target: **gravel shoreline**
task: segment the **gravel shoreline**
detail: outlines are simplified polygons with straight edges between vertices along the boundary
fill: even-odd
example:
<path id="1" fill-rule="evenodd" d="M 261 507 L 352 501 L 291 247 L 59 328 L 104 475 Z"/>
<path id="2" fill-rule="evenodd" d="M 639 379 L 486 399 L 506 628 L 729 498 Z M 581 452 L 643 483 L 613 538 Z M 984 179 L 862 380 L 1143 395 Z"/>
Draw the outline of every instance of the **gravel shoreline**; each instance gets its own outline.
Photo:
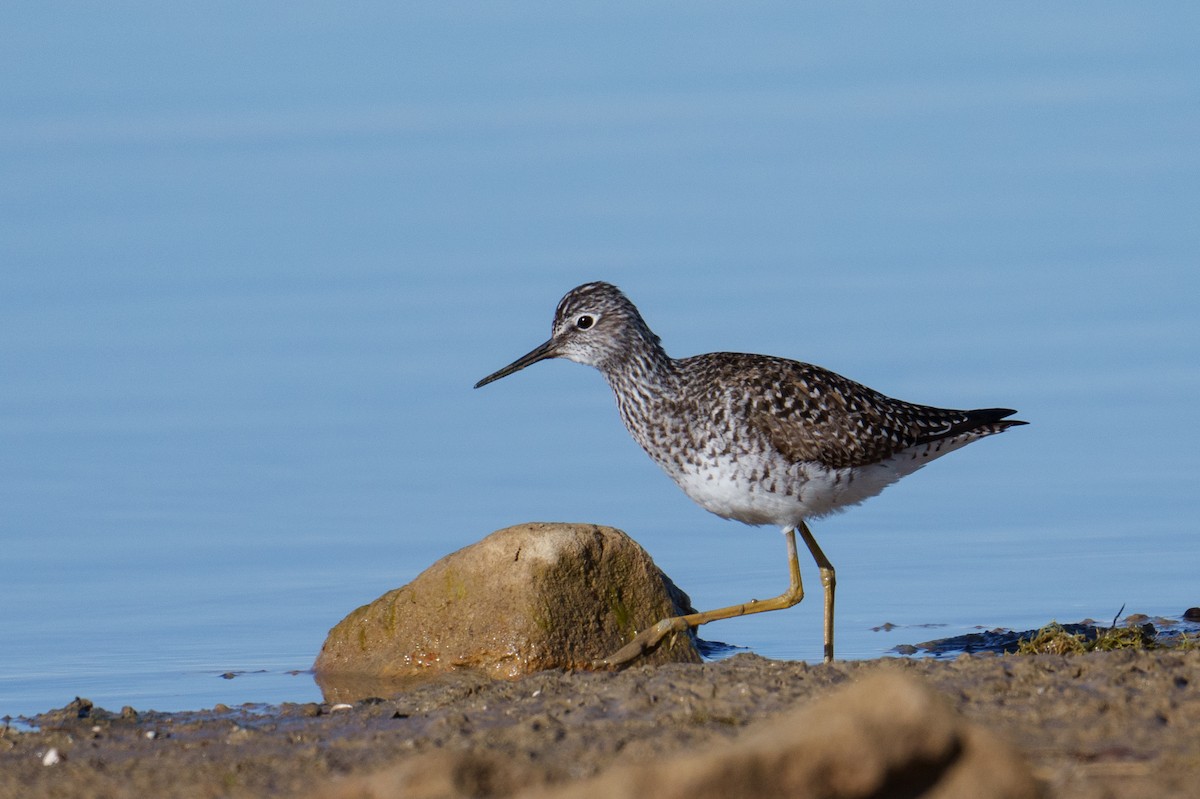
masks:
<path id="1" fill-rule="evenodd" d="M 529 787 L 562 785 L 603 773 L 614 765 L 661 760 L 721 741 L 733 741 L 754 725 L 880 672 L 910 676 L 942 697 L 956 712 L 1012 744 L 1025 757 L 1048 797 L 1196 796 L 1200 792 L 1200 651 L 1153 650 L 1096 652 L 1084 655 L 964 656 L 952 661 L 886 659 L 815 665 L 740 655 L 715 663 L 639 667 L 616 673 L 544 671 L 509 683 L 463 673 L 412 689 L 397 698 L 368 700 L 344 708 L 326 704 L 284 705 L 268 709 L 226 708 L 177 713 L 110 712 L 81 701 L 35 717 L 35 732 L 5 727 L 0 735 L 0 796 L 221 797 L 324 795 L 348 777 L 363 776 L 438 753 L 477 756 L 514 767 L 520 783 L 507 783 L 498 772 L 477 782 L 456 779 L 460 796 L 511 795 Z"/>

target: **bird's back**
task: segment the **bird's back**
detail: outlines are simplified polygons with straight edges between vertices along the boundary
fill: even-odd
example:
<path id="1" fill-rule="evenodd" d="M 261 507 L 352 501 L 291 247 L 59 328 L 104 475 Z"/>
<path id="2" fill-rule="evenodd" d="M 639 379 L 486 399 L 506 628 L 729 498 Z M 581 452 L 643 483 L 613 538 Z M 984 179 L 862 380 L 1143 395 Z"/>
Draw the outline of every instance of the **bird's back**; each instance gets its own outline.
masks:
<path id="1" fill-rule="evenodd" d="M 983 437 L 1025 422 L 1005 419 L 1016 411 L 1001 408 L 962 410 L 921 405 L 896 399 L 821 367 L 777 357 L 736 353 L 711 353 L 677 361 L 688 394 L 705 397 L 710 408 L 727 406 L 738 423 L 764 437 L 787 460 L 817 462 L 831 468 L 860 467 L 885 460 L 910 448 L 968 434 Z"/>
<path id="2" fill-rule="evenodd" d="M 673 379 L 668 389 L 650 394 L 658 399 L 622 408 L 622 415 L 633 436 L 697 503 L 719 515 L 753 524 L 788 524 L 797 519 L 818 516 L 864 500 L 928 462 L 966 444 L 1023 422 L 1005 419 L 1014 412 L 1008 409 L 954 410 L 899 401 L 819 366 L 770 356 L 720 352 L 673 360 Z"/>

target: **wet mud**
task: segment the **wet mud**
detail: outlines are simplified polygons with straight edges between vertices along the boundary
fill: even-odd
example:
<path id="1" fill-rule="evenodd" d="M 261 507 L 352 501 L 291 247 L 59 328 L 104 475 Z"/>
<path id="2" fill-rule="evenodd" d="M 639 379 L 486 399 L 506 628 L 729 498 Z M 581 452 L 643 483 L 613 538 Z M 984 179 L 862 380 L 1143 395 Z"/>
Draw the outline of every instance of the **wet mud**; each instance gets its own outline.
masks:
<path id="1" fill-rule="evenodd" d="M 719 662 L 638 667 L 615 673 L 549 671 L 507 683 L 465 673 L 410 688 L 396 698 L 369 698 L 350 704 L 285 704 L 164 713 L 101 709 L 82 699 L 29 720 L 34 729 L 15 724 L 0 729 L 0 797 L 179 797 L 320 796 L 336 790 L 346 777 L 365 775 L 440 753 L 513 766 L 453 775 L 451 795 L 511 796 L 531 787 L 568 784 L 621 764 L 650 762 L 737 737 L 753 725 L 882 671 L 911 676 L 943 697 L 959 714 L 1014 745 L 1030 764 L 1047 797 L 1194 796 L 1200 794 L 1200 650 L 1153 650 L 1063 655 L 963 655 L 953 659 L 888 659 L 815 665 L 740 654 Z"/>

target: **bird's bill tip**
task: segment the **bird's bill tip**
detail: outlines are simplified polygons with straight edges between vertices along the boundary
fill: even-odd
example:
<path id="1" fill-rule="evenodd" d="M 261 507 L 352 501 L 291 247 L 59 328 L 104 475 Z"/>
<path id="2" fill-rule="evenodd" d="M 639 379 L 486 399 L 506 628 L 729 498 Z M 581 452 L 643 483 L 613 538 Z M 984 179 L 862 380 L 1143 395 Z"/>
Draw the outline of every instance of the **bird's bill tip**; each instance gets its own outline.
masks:
<path id="1" fill-rule="evenodd" d="M 555 342 L 551 339 L 515 361 L 482 379 L 475 384 L 474 388 L 478 389 L 488 384 L 525 368 L 541 360 L 557 357 L 557 353 L 554 346 Z"/>

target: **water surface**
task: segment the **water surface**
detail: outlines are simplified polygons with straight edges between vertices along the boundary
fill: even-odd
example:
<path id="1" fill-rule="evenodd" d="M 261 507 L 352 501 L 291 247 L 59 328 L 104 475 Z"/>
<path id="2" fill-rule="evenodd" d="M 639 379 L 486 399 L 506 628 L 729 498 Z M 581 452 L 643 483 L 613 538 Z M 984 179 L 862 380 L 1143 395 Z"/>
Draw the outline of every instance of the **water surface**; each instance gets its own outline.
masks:
<path id="1" fill-rule="evenodd" d="M 623 286 L 675 356 L 720 349 L 771 353 L 819 363 L 904 399 L 948 406 L 1012 406 L 1031 424 L 946 457 L 861 507 L 813 526 L 838 572 L 839 655 L 874 658 L 898 644 L 982 626 L 1026 627 L 1129 611 L 1176 614 L 1197 603 L 1197 444 L 1191 402 L 1200 388 L 1198 311 L 1200 75 L 1191 6 L 1021 5 L 960 12 L 940 6 L 692 8 L 534 3 L 398 10 L 382 4 L 336 15 L 306 3 L 192 10 L 136 2 L 117 9 L 28 7 L 8 12 L 0 43 L 0 508 L 0 642 L 0 715 L 37 712 L 83 694 L 101 706 L 170 709 L 317 698 L 308 669 L 327 630 L 351 609 L 412 578 L 436 558 L 509 524 L 533 520 L 593 521 L 626 529 L 704 609 L 779 593 L 787 579 L 779 533 L 723 521 L 696 508 L 627 438 L 601 377 L 572 363 L 544 363 L 477 393 L 471 384 L 545 339 L 556 300 L 575 284 L 601 278 Z M 777 658 L 820 658 L 816 570 L 804 563 L 811 598 L 796 610 L 711 624 L 704 634 Z"/>

